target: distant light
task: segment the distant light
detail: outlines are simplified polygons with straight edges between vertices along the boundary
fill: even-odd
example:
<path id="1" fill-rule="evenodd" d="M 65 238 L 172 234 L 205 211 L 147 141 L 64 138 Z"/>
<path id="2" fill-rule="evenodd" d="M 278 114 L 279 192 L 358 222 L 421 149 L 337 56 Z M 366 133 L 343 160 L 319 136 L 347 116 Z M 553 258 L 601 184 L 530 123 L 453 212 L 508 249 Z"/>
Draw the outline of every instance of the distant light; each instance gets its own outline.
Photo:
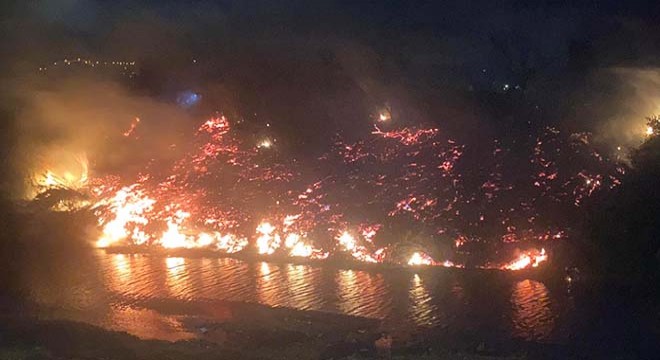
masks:
<path id="1" fill-rule="evenodd" d="M 620 151 L 621 151 L 621 146 L 617 146 L 617 150 Z"/>
<path id="2" fill-rule="evenodd" d="M 503 90 L 506 91 L 510 89 L 510 85 L 508 84 L 504 84 L 503 86 Z"/>
<path id="3" fill-rule="evenodd" d="M 197 104 L 201 98 L 201 95 L 198 94 L 192 91 L 185 91 L 183 92 L 178 94 L 176 102 L 181 106 L 185 108 L 189 108 Z"/>

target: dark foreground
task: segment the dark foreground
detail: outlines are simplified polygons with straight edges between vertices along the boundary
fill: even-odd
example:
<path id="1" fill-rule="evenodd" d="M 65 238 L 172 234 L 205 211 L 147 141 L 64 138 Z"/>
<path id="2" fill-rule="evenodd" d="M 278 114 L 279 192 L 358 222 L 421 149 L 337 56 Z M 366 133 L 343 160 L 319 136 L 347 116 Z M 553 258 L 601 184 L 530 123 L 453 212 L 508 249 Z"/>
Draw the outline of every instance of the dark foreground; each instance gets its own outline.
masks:
<path id="1" fill-rule="evenodd" d="M 279 308 L 274 309 L 258 305 L 229 303 L 233 316 L 223 323 L 207 323 L 187 324 L 190 330 L 198 335 L 196 339 L 173 342 L 157 340 L 144 340 L 125 333 L 110 331 L 83 323 L 55 320 L 42 320 L 31 317 L 8 315 L 3 317 L 0 327 L 0 359 L 216 359 L 346 359 L 359 358 L 366 359 L 379 358 L 424 359 L 501 359 L 552 358 L 560 354 L 557 349 L 541 344 L 490 344 L 464 334 L 459 337 L 443 333 L 416 335 L 396 334 L 390 337 L 381 333 L 376 320 L 313 312 L 305 312 Z"/>
<path id="2" fill-rule="evenodd" d="M 493 336 L 486 338 L 475 332 L 454 330 L 450 327 L 439 327 L 411 332 L 403 327 L 384 334 L 379 320 L 319 312 L 267 307 L 263 305 L 234 302 L 214 302 L 211 308 L 215 315 L 211 321 L 195 318 L 184 322 L 182 332 L 192 335 L 176 342 L 142 339 L 124 332 L 117 332 L 80 322 L 61 320 L 49 320 L 27 315 L 33 313 L 33 306 L 24 304 L 6 307 L 6 301 L 0 301 L 0 360 L 29 359 L 196 359 L 418 359 L 653 359 L 658 353 L 659 307 L 629 303 L 630 293 L 622 292 L 614 296 L 588 297 L 593 314 L 585 314 L 589 324 L 575 337 L 562 344 L 546 344 Z M 159 301 L 157 310 L 164 315 L 184 312 L 199 313 L 205 309 L 197 309 L 195 304 L 182 305 L 175 301 Z"/>
<path id="3" fill-rule="evenodd" d="M 630 305 L 612 299 L 600 298 L 610 306 L 597 305 L 599 301 L 591 302 L 595 310 L 591 329 L 561 345 L 536 343 L 505 338 L 484 338 L 475 333 L 456 332 L 447 327 L 415 331 L 411 334 L 405 330 L 383 334 L 379 320 L 317 312 L 275 308 L 254 304 L 227 302 L 214 304 L 214 309 L 227 315 L 218 321 L 192 320 L 184 324 L 186 332 L 193 334 L 190 339 L 173 342 L 141 339 L 123 332 L 111 331 L 84 323 L 60 320 L 46 320 L 21 314 L 31 314 L 30 306 L 2 306 L 0 318 L 0 360 L 27 359 L 218 359 L 375 359 L 380 358 L 409 359 L 652 359 L 658 352 L 657 336 L 660 328 L 653 326 L 643 326 L 644 319 L 652 320 L 649 324 L 658 324 L 650 314 L 659 315 L 657 311 L 622 311 Z M 167 313 L 170 305 L 161 303 L 161 311 Z M 620 297 L 629 299 L 623 292 Z"/>

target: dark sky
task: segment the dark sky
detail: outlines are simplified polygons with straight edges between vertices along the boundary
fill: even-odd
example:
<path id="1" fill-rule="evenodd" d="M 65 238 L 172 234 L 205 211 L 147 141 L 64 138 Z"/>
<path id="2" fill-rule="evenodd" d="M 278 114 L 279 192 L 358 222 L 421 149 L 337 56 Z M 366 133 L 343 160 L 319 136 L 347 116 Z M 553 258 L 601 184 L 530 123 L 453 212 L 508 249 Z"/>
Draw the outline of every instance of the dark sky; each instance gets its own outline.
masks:
<path id="1" fill-rule="evenodd" d="M 573 4 L 556 1 L 457 1 L 451 2 L 313 1 L 292 1 L 284 2 L 262 1 L 124 1 L 59 0 L 17 3 L 13 18 L 18 28 L 47 29 L 52 31 L 33 35 L 54 40 L 59 36 L 66 37 L 62 41 L 73 46 L 107 49 L 118 45 L 107 43 L 118 33 L 135 29 L 128 24 L 143 23 L 144 29 L 162 33 L 168 31 L 192 50 L 201 51 L 213 51 L 209 47 L 226 41 L 228 37 L 247 39 L 269 39 L 273 41 L 286 41 L 293 37 L 329 37 L 353 39 L 387 51 L 389 47 L 411 46 L 411 51 L 419 51 L 414 45 L 435 49 L 442 45 L 448 60 L 463 65 L 469 74 L 472 69 L 504 67 L 500 46 L 493 44 L 492 38 L 506 38 L 517 53 L 530 52 L 548 64 L 545 68 L 559 68 L 566 62 L 570 41 L 598 41 L 623 27 L 643 26 L 644 22 L 653 19 L 658 12 L 653 3 L 610 1 L 584 1 Z"/>

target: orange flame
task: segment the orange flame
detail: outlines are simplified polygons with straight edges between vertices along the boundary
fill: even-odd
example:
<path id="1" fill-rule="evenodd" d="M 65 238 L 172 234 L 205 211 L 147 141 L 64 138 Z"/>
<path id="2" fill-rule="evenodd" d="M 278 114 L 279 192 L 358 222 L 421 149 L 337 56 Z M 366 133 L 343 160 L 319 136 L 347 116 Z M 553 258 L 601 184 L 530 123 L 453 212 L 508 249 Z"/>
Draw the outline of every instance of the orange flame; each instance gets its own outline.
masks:
<path id="1" fill-rule="evenodd" d="M 294 257 L 325 259 L 331 254 L 315 247 L 307 236 L 321 224 L 317 217 L 320 212 L 328 212 L 329 228 L 335 229 L 344 221 L 341 213 L 335 214 L 331 206 L 323 204 L 323 194 L 316 194 L 322 182 L 316 182 L 297 198 L 309 208 L 299 208 L 300 214 L 286 215 L 280 210 L 291 204 L 276 202 L 281 207 L 258 224 L 252 237 L 242 236 L 234 229 L 240 229 L 238 217 L 245 215 L 252 220 L 250 215 L 216 206 L 223 193 L 218 191 L 216 199 L 206 195 L 206 190 L 192 186 L 201 176 L 210 177 L 220 171 L 210 166 L 214 161 L 234 167 L 241 172 L 240 179 L 258 182 L 263 180 L 261 175 L 266 174 L 269 184 L 274 179 L 287 179 L 295 177 L 295 172 L 287 168 L 283 176 L 270 165 L 251 162 L 260 149 L 275 145 L 275 140 L 266 139 L 256 147 L 250 146 L 250 150 L 241 150 L 240 142 L 232 138 L 229 123 L 224 116 L 210 119 L 200 126 L 197 133 L 205 143 L 173 165 L 171 174 L 158 183 L 158 176 L 141 175 L 135 185 L 119 188 L 120 180 L 90 187 L 91 191 L 99 200 L 95 209 L 102 232 L 96 244 L 100 247 L 119 245 L 151 245 L 168 249 L 181 248 L 208 248 L 230 253 L 242 251 L 250 244 L 258 254 L 266 256 L 278 254 Z M 376 236 L 383 224 L 359 224 L 350 231 L 340 231 L 335 234 L 336 248 L 345 252 L 358 262 L 383 263 L 389 254 L 388 248 L 376 246 Z M 376 126 L 373 134 L 380 138 L 392 139 L 404 146 L 414 146 L 437 135 L 438 129 L 405 128 L 397 131 L 382 131 Z M 492 269 L 516 270 L 537 267 L 548 258 L 545 249 L 524 252 L 509 263 L 487 265 Z M 437 203 L 437 199 L 412 194 L 396 203 L 397 211 L 414 212 Z M 417 251 L 401 264 L 412 266 L 425 266 L 464 267 L 449 261 L 436 261 L 424 251 Z M 455 249 L 461 249 L 468 239 L 460 235 L 454 242 Z M 140 121 L 137 117 L 125 135 L 129 136 Z M 598 177 L 585 177 L 587 184 L 598 184 Z M 45 182 L 56 184 L 55 176 L 48 173 Z M 80 178 L 87 180 L 85 160 L 85 175 Z M 451 164 L 442 169 L 451 169 Z"/>
<path id="2" fill-rule="evenodd" d="M 144 244 L 149 240 L 149 236 L 139 228 L 145 225 L 150 221 L 144 214 L 153 208 L 154 200 L 143 195 L 139 189 L 135 189 L 135 186 L 123 188 L 116 193 L 114 197 L 109 200 L 109 206 L 114 218 L 106 222 L 104 218 L 99 218 L 99 223 L 103 225 L 102 234 L 97 243 L 98 247 L 107 247 L 114 245 L 123 240 L 130 239 L 136 244 Z"/>
<path id="3" fill-rule="evenodd" d="M 61 158 L 71 158 L 71 156 L 60 156 L 57 164 L 49 164 L 44 171 L 33 178 L 38 187 L 47 189 L 56 188 L 64 188 L 77 190 L 87 185 L 89 177 L 89 164 L 85 153 L 73 156 L 73 161 L 70 160 L 66 161 L 61 160 Z"/>
<path id="4" fill-rule="evenodd" d="M 408 265 L 410 266 L 429 265 L 434 265 L 435 263 L 433 259 L 428 255 L 425 253 L 415 252 L 413 254 L 408 261 Z"/>
<path id="5" fill-rule="evenodd" d="M 355 239 L 349 232 L 345 231 L 336 238 L 336 239 L 341 247 L 352 255 L 352 257 L 360 261 L 367 262 L 376 263 L 381 262 L 385 252 L 386 248 L 380 248 L 373 252 L 370 252 L 365 246 L 357 244 Z M 365 238 L 370 242 L 370 237 Z"/>
<path id="6" fill-rule="evenodd" d="M 281 245 L 281 239 L 279 234 L 275 233 L 275 227 L 268 222 L 263 222 L 258 225 L 256 230 L 259 235 L 256 242 L 258 254 L 272 255 Z"/>
<path id="7" fill-rule="evenodd" d="M 531 267 L 534 268 L 538 267 L 540 263 L 547 261 L 548 257 L 543 247 L 540 252 L 536 250 L 528 251 L 522 254 L 517 258 L 501 267 L 501 269 L 508 270 L 519 270 L 529 268 Z"/>

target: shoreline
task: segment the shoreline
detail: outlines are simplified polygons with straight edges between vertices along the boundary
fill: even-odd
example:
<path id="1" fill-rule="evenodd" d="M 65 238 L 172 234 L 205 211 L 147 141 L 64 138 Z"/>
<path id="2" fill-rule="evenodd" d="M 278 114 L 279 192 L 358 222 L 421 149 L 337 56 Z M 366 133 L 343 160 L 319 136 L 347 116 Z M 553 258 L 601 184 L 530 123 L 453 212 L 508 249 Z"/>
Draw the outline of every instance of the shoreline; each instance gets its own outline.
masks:
<path id="1" fill-rule="evenodd" d="M 3 334 L 0 338 L 0 358 L 11 358 L 6 354 L 18 354 L 17 359 L 29 358 L 48 359 L 76 358 L 87 359 L 149 359 L 153 358 L 176 359 L 355 359 L 397 358 L 417 359 L 526 359 L 528 353 L 547 353 L 548 344 L 526 343 L 521 348 L 521 343 L 515 341 L 505 344 L 490 343 L 464 334 L 448 334 L 446 329 L 442 329 L 413 334 L 383 334 L 379 320 L 313 311 L 305 311 L 286 308 L 272 308 L 264 305 L 232 302 L 223 302 L 231 315 L 221 321 L 205 320 L 184 321 L 185 329 L 195 334 L 195 338 L 175 341 L 140 338 L 123 331 L 114 331 L 84 322 L 58 319 L 41 319 L 34 316 L 4 315 L 0 327 Z M 390 336 L 389 346 L 383 347 L 383 339 Z M 160 309 L 167 313 L 167 305 Z"/>
<path id="2" fill-rule="evenodd" d="M 452 272 L 462 274 L 487 274 L 495 276 L 505 276 L 516 278 L 536 280 L 554 278 L 552 272 L 546 264 L 537 268 L 529 268 L 518 270 L 504 270 L 497 268 L 483 268 L 449 267 L 438 265 L 408 265 L 392 263 L 370 263 L 357 261 L 350 258 L 337 256 L 324 259 L 317 259 L 280 255 L 271 255 L 267 256 L 243 252 L 233 253 L 225 253 L 208 249 L 168 249 L 143 246 L 115 246 L 97 249 L 108 254 L 141 255 L 152 255 L 164 257 L 201 258 L 226 258 L 249 262 L 265 262 L 275 264 L 288 264 L 330 267 L 330 268 L 376 272 L 404 271 L 412 273 L 441 272 Z"/>

